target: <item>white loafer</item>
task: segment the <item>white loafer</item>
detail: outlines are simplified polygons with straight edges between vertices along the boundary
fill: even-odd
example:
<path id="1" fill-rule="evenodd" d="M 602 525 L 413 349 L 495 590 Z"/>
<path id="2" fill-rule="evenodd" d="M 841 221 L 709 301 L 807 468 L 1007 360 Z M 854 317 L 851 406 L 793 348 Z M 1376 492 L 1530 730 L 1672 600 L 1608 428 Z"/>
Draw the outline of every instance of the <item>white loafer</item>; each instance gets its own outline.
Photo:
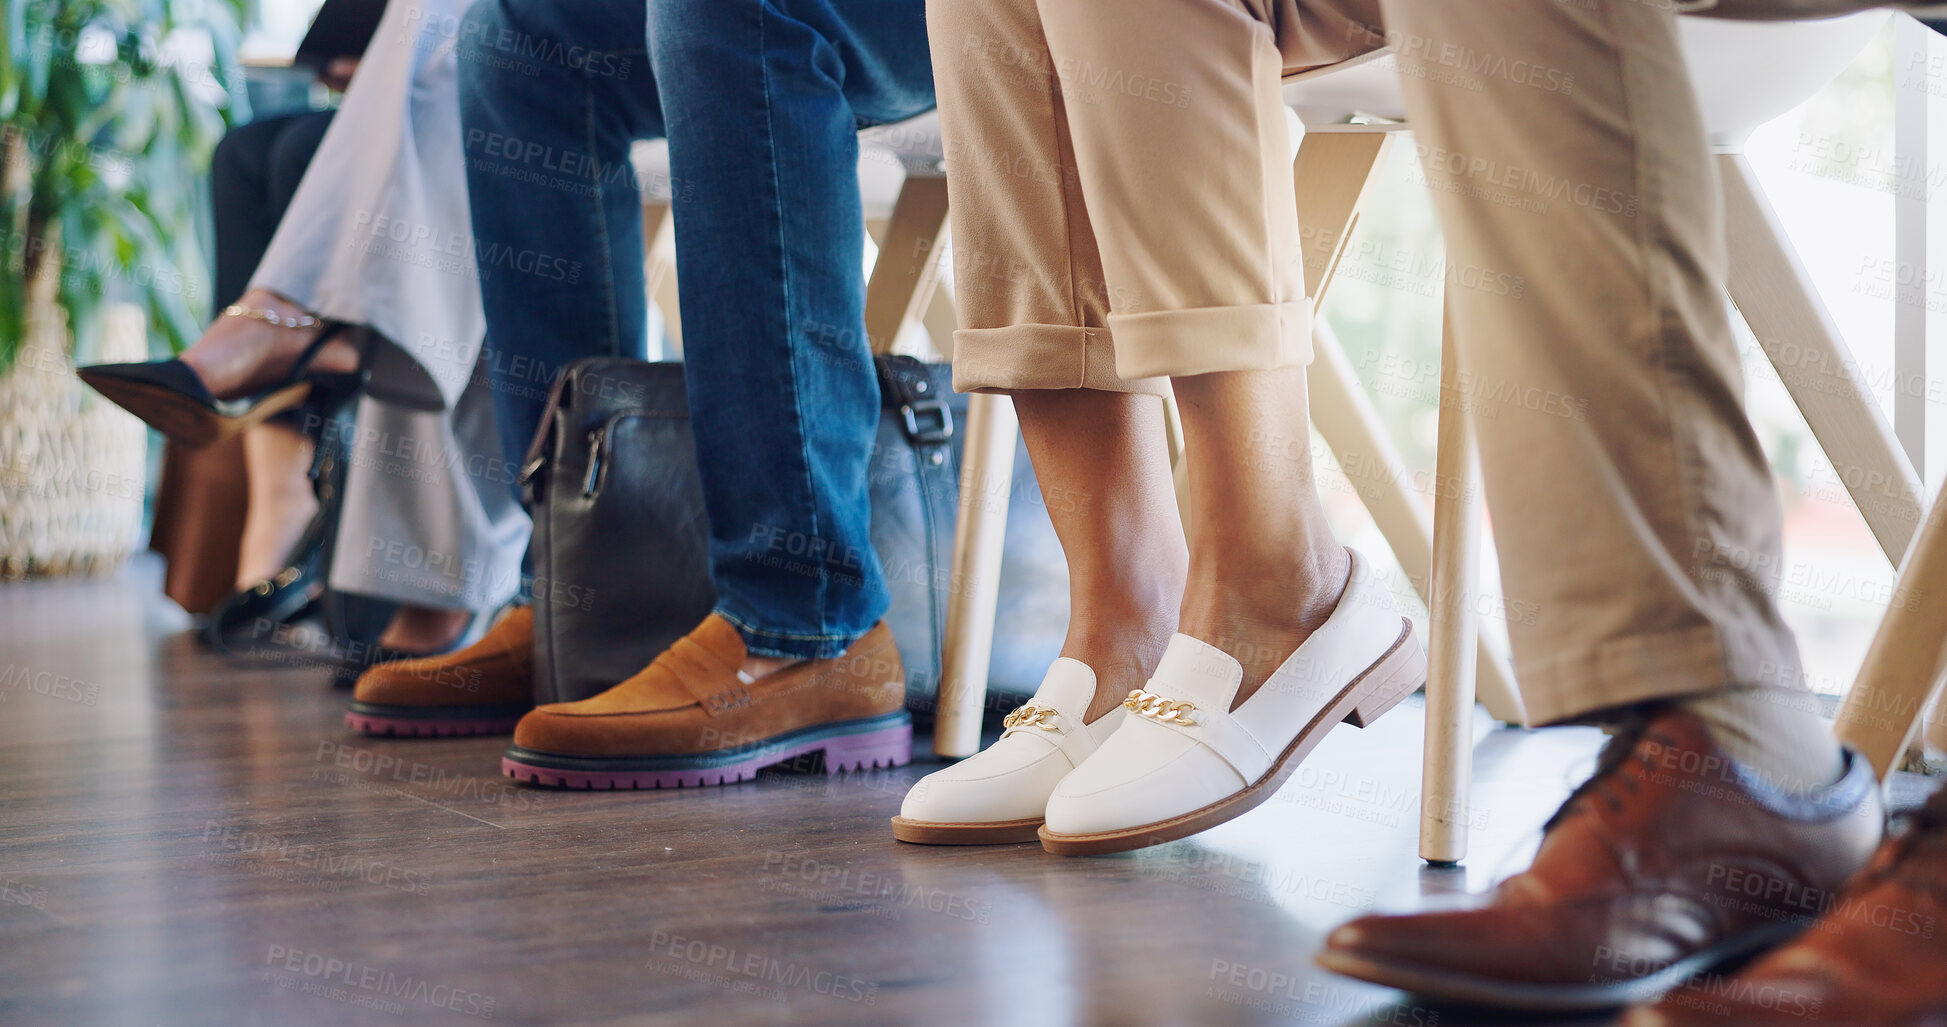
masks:
<path id="1" fill-rule="evenodd" d="M 1036 840 L 1047 799 L 1060 780 L 1093 753 L 1126 717 L 1120 706 L 1091 725 L 1081 721 L 1096 692 L 1096 675 L 1087 665 L 1066 657 L 1055 660 L 1031 701 L 1007 716 L 1005 732 L 993 745 L 967 759 L 929 775 L 917 782 L 905 797 L 900 815 L 891 819 L 894 836 L 902 841 L 924 844 L 993 844 Z"/>
<path id="2" fill-rule="evenodd" d="M 1352 568 L 1347 587 L 1332 615 L 1235 711 L 1230 710 L 1243 677 L 1240 663 L 1219 649 L 1185 634 L 1175 635 L 1147 688 L 1133 692 L 1123 705 L 1132 714 L 1087 762 L 1061 780 L 1049 798 L 1039 836 L 1049 853 L 1079 855 L 1126 851 L 1185 837 L 1239 816 L 1269 798 L 1332 727 L 1344 721 L 1363 728 L 1425 683 L 1425 656 L 1386 588 L 1374 580 L 1369 563 L 1350 549 Z"/>

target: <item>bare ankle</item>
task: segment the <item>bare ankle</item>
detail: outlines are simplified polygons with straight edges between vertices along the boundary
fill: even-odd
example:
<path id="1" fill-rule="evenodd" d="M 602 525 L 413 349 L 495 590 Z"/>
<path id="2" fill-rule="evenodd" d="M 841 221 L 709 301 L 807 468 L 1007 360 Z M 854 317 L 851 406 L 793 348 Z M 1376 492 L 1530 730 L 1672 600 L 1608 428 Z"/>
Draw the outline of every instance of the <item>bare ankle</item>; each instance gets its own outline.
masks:
<path id="1" fill-rule="evenodd" d="M 1154 672 L 1176 629 L 1175 617 L 1166 616 L 1152 621 L 1121 620 L 1114 631 L 1078 634 L 1072 631 L 1060 654 L 1086 664 L 1095 673 L 1096 693 L 1082 719 L 1091 724 L 1116 708 L 1132 690 L 1143 687 Z"/>
<path id="2" fill-rule="evenodd" d="M 382 646 L 406 652 L 429 652 L 447 649 L 460 639 L 472 619 L 470 611 L 400 606 L 378 643 Z"/>
<path id="3" fill-rule="evenodd" d="M 1096 675 L 1096 695 L 1083 719 L 1091 723 L 1114 709 L 1133 690 L 1142 687 L 1153 673 L 1177 627 L 1187 571 L 1187 554 L 1179 546 L 1173 550 L 1160 547 L 1143 561 L 1129 560 L 1112 567 L 1083 567 L 1075 571 L 1071 583 L 1071 618 L 1061 655 L 1085 663 Z"/>
<path id="4" fill-rule="evenodd" d="M 1282 564 L 1261 562 L 1254 572 L 1195 574 L 1186 594 L 1179 631 L 1224 651 L 1242 665 L 1243 677 L 1236 701 L 1247 699 L 1333 613 L 1348 583 L 1351 566 L 1346 551 L 1335 547 L 1335 553 Z"/>
<path id="5" fill-rule="evenodd" d="M 254 317 L 224 316 L 217 319 L 192 346 L 179 356 L 218 398 L 235 398 L 274 383 L 288 373 L 298 357 L 323 329 L 315 327 L 296 328 L 270 324 Z M 350 372 L 358 367 L 358 350 L 342 338 L 330 342 L 311 364 L 319 371 Z M 262 290 L 252 290 L 239 300 L 239 306 L 268 311 L 282 317 L 295 318 L 308 315 L 301 305 Z"/>

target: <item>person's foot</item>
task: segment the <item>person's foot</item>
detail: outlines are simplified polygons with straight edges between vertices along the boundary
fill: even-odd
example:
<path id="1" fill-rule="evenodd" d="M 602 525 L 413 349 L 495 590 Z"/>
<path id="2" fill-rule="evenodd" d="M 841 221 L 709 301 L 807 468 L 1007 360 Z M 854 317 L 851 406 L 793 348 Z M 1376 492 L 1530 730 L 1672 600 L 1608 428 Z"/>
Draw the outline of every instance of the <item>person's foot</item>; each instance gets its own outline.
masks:
<path id="1" fill-rule="evenodd" d="M 501 766 L 508 776 L 537 785 L 591 789 L 691 787 L 748 780 L 761 768 L 821 751 L 826 772 L 905 764 L 911 757 L 911 722 L 904 708 L 905 674 L 891 631 L 881 622 L 834 659 L 800 661 L 760 678 L 742 672 L 749 654 L 736 627 L 714 613 L 642 671 L 597 696 L 577 702 L 543 705 L 522 718 Z"/>
<path id="2" fill-rule="evenodd" d="M 512 731 L 522 715 L 533 707 L 533 614 L 530 606 L 509 609 L 477 643 L 452 653 L 380 663 L 359 675 L 345 719 L 348 727 L 365 734 L 409 737 L 504 734 Z"/>
<path id="3" fill-rule="evenodd" d="M 323 327 L 289 328 L 246 316 L 221 316 L 179 358 L 195 372 L 209 392 L 218 399 L 230 399 L 248 395 L 270 387 L 285 378 L 306 347 L 317 337 Z M 327 343 L 309 366 L 318 372 L 349 373 L 359 370 L 359 353 L 351 342 L 341 337 Z M 251 290 L 236 302 L 238 306 L 271 311 L 283 317 L 296 318 L 307 316 L 301 306 L 265 290 Z"/>
<path id="4" fill-rule="evenodd" d="M 354 688 L 361 676 L 373 667 L 388 663 L 446 655 L 459 649 L 476 614 L 468 612 L 403 605 L 398 606 L 385 631 L 376 640 L 348 645 L 341 654 L 333 673 L 332 686 L 336 689 Z"/>
<path id="5" fill-rule="evenodd" d="M 243 536 L 238 545 L 238 592 L 269 580 L 290 563 L 290 551 L 317 513 L 317 493 L 312 484 L 312 441 L 301 433 L 275 423 L 258 425 L 243 437 L 243 459 L 249 487 L 249 507 L 243 516 Z"/>
<path id="6" fill-rule="evenodd" d="M 244 438 L 248 493 L 248 504 L 239 549 L 236 590 L 242 592 L 274 577 L 288 565 L 293 548 L 320 506 L 309 474 L 313 445 L 302 433 L 275 422 L 250 429 Z"/>
<path id="7" fill-rule="evenodd" d="M 1061 658 L 1054 662 L 1031 700 L 1007 716 L 1001 739 L 974 756 L 920 779 L 906 795 L 899 815 L 891 819 L 893 834 L 898 840 L 922 844 L 990 844 L 1035 841 L 1049 796 L 1060 780 L 1092 754 L 1119 727 L 1127 712 L 1119 707 L 1089 723 L 1082 718 L 1096 691 L 1096 675 L 1089 666 L 1073 659 Z"/>
<path id="8" fill-rule="evenodd" d="M 1235 818 L 1267 800 L 1334 726 L 1343 722 L 1365 727 L 1425 682 L 1425 658 L 1406 621 L 1362 557 L 1347 550 L 1353 569 L 1331 613 L 1246 701 L 1236 702 L 1245 671 L 1239 661 L 1223 650 L 1185 634 L 1176 635 L 1146 687 L 1130 693 L 1124 704 L 1130 715 L 1093 755 L 1060 781 L 1049 798 L 1039 835 L 1047 851 L 1068 856 L 1126 851 L 1181 838 Z"/>
<path id="9" fill-rule="evenodd" d="M 1125 574 L 1120 582 L 1129 592 L 1114 596 L 1077 594 L 1071 597 L 1071 621 L 1059 655 L 1090 669 L 1095 691 L 1084 699 L 1081 717 L 1091 725 L 1120 709 L 1131 691 L 1139 689 L 1151 678 L 1177 632 L 1177 611 L 1182 593 L 1180 581 L 1165 571 L 1153 575 Z M 1153 584 L 1160 577 L 1164 584 Z"/>
<path id="10" fill-rule="evenodd" d="M 1317 961 L 1327 969 L 1436 1000 L 1536 1010 L 1593 1010 L 1650 1000 L 1720 962 L 1760 951 L 1795 933 L 1807 897 L 1829 895 L 1867 860 L 1880 838 L 1883 814 L 1877 782 L 1867 761 L 1850 753 L 1840 780 L 1822 789 L 1793 794 L 1768 786 L 1760 775 L 1724 754 L 1700 716 L 1674 705 L 1646 717 L 1610 741 L 1594 774 L 1551 819 L 1531 869 L 1504 882 L 1477 907 L 1400 916 L 1363 916 L 1332 933 Z"/>
<path id="11" fill-rule="evenodd" d="M 1220 566 L 1216 560 L 1194 567 L 1185 595 L 1178 631 L 1224 652 L 1239 664 L 1241 677 L 1233 703 L 1241 706 L 1337 609 L 1352 570 L 1348 550 L 1334 543 L 1315 554 L 1276 553 L 1238 561 L 1234 555 Z"/>
<path id="12" fill-rule="evenodd" d="M 1707 975 L 1693 978 L 1652 1007 L 1632 1010 L 1622 1027 L 1779 1027 L 1814 1022 L 1881 1027 L 1942 1027 L 1947 1024 L 1947 865 L 1947 789 L 1939 789 L 1919 812 L 1904 817 L 1865 869 L 1837 893 L 1807 891 L 1786 896 L 1796 924 L 1809 926 L 1799 937 L 1730 976 Z M 1726 883 L 1726 891 L 1744 901 L 1762 898 L 1770 879 L 1747 876 Z"/>
<path id="13" fill-rule="evenodd" d="M 425 653 L 445 652 L 451 649 L 465 633 L 475 615 L 469 610 L 438 609 L 401 605 L 377 642 L 381 648 L 394 651 Z"/>

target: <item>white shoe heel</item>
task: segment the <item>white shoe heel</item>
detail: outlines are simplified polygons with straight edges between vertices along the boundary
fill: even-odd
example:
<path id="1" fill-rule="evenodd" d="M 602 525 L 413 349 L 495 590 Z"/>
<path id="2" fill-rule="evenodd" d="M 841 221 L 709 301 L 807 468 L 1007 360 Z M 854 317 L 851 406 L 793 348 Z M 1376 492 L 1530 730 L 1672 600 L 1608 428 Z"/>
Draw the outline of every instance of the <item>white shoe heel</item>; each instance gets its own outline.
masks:
<path id="1" fill-rule="evenodd" d="M 919 780 L 905 797 L 900 815 L 890 819 L 895 839 L 918 844 L 996 844 L 1035 841 L 1048 797 L 1061 779 L 1092 754 L 1125 718 L 1120 707 L 1090 725 L 1081 720 L 1094 697 L 1097 679 L 1091 668 L 1071 658 L 1056 659 L 1031 701 L 1008 716 L 1003 736 L 986 750 Z"/>
<path id="2" fill-rule="evenodd" d="M 1330 617 L 1240 707 L 1230 709 L 1242 680 L 1242 666 L 1222 650 L 1187 635 L 1175 635 L 1150 683 L 1125 701 L 1130 718 L 1087 762 L 1060 781 L 1048 801 L 1039 838 L 1051 854 L 1084 855 L 1126 851 L 1185 837 L 1239 816 L 1271 797 L 1326 734 L 1340 723 L 1368 726 L 1425 682 L 1426 659 L 1410 628 L 1362 556 L 1348 549 L 1353 565 L 1345 592 Z"/>

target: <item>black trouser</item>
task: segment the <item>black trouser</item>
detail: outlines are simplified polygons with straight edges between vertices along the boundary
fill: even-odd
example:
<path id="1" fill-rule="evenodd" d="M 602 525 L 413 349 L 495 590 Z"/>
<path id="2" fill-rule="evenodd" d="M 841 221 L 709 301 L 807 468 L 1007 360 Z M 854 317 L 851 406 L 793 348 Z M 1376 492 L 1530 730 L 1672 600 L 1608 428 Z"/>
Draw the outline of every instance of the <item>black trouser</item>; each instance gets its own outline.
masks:
<path id="1" fill-rule="evenodd" d="M 233 304 L 246 290 L 332 118 L 332 111 L 315 111 L 262 119 L 237 127 L 226 134 L 216 148 L 212 162 L 211 181 L 215 235 L 215 310 Z"/>

